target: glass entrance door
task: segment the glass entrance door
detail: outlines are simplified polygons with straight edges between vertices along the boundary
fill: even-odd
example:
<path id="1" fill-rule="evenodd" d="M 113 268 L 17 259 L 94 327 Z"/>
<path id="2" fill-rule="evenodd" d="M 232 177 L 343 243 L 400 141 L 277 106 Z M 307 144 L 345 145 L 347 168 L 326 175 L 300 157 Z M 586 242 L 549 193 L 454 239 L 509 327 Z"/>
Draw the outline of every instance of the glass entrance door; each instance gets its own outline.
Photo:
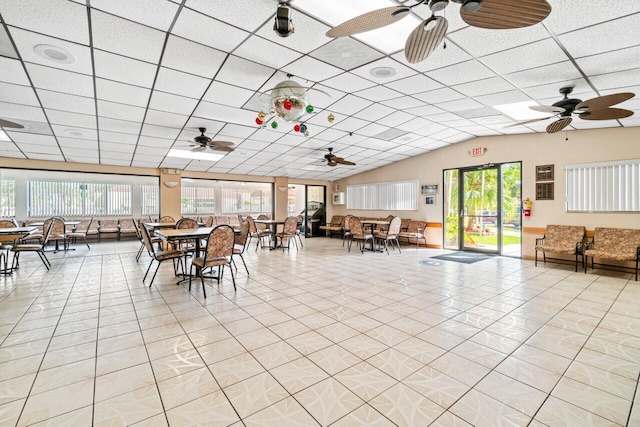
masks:
<path id="1" fill-rule="evenodd" d="M 521 256 L 521 213 L 520 209 L 521 191 L 521 162 L 496 165 L 487 165 L 470 168 L 446 170 L 444 174 L 445 185 L 444 204 L 444 245 L 445 249 L 477 251 L 513 256 Z"/>
<path id="2" fill-rule="evenodd" d="M 325 186 L 306 185 L 306 214 L 304 231 L 305 233 L 305 237 L 312 237 L 324 235 L 324 232 L 318 228 L 326 222 L 326 211 Z"/>

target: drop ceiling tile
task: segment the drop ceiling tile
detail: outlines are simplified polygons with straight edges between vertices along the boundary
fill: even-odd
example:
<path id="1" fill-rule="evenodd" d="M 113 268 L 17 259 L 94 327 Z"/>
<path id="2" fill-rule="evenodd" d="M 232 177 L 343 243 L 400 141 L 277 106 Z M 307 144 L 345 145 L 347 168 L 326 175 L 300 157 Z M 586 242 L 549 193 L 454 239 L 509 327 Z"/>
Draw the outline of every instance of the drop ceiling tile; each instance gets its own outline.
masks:
<path id="1" fill-rule="evenodd" d="M 82 96 L 94 97 L 93 83 L 93 79 L 89 76 L 56 69 L 33 64 L 26 64 L 27 69 L 35 87 L 45 89 Z"/>
<path id="2" fill-rule="evenodd" d="M 384 86 L 378 85 L 370 88 L 355 92 L 355 95 L 367 99 L 371 101 L 378 102 L 384 101 L 404 96 L 398 92 L 388 88 Z"/>
<path id="3" fill-rule="evenodd" d="M 68 127 L 77 127 L 95 129 L 96 127 L 96 122 L 95 115 L 89 115 L 53 110 L 48 110 L 47 115 L 51 124 L 65 125 Z"/>
<path id="4" fill-rule="evenodd" d="M 230 55 L 227 60 L 214 80 L 248 89 L 257 90 L 271 77 L 275 70 L 238 57 Z"/>
<path id="5" fill-rule="evenodd" d="M 580 78 L 580 79 L 569 80 L 556 83 L 552 85 L 538 85 L 526 88 L 524 91 L 534 99 L 539 101 L 547 99 L 554 99 L 552 103 L 561 99 L 562 95 L 558 92 L 560 88 L 566 86 L 574 86 L 572 96 L 583 94 L 586 94 L 585 99 L 597 96 L 585 79 Z"/>
<path id="6" fill-rule="evenodd" d="M 53 135 L 53 132 L 50 127 L 48 123 L 44 122 L 33 121 L 25 120 L 19 120 L 13 119 L 13 121 L 17 122 L 23 125 L 25 127 L 22 129 L 13 129 L 12 132 L 33 134 L 48 135 Z M 7 129 L 6 132 L 10 132 Z"/>
<path id="7" fill-rule="evenodd" d="M 147 89 L 125 84 L 97 78 L 96 81 L 96 90 L 98 99 L 106 100 L 126 104 L 142 107 L 146 107 L 148 102 L 151 91 Z"/>
<path id="8" fill-rule="evenodd" d="M 390 128 L 376 123 L 370 123 L 365 126 L 361 128 L 356 131 L 357 135 L 361 135 L 363 136 L 370 137 L 362 140 L 363 144 L 367 139 L 372 139 L 370 138 L 380 134 L 384 134 L 390 130 Z M 378 138 L 382 140 L 384 138 Z"/>
<path id="9" fill-rule="evenodd" d="M 414 94 L 413 97 L 428 103 L 434 104 L 439 103 L 452 101 L 457 100 L 464 98 L 464 95 L 450 88 L 446 87 L 440 89 Z"/>
<path id="10" fill-rule="evenodd" d="M 148 110 L 145 120 L 145 123 L 157 125 L 162 126 L 178 128 L 182 128 L 188 120 L 190 116 L 176 114 L 162 111 L 154 110 Z"/>
<path id="11" fill-rule="evenodd" d="M 457 91 L 467 96 L 471 97 L 507 91 L 515 89 L 515 87 L 502 77 L 492 77 L 490 78 L 481 80 L 457 85 L 452 87 Z"/>
<path id="12" fill-rule="evenodd" d="M 152 87 L 154 82 L 157 66 L 144 62 L 102 51 L 94 49 L 95 67 L 95 73 L 97 77 L 148 88 Z"/>
<path id="13" fill-rule="evenodd" d="M 149 136 L 153 137 L 169 139 L 173 139 L 177 138 L 180 133 L 181 129 L 177 128 L 173 128 L 145 123 L 142 128 L 141 135 Z"/>
<path id="14" fill-rule="evenodd" d="M 380 58 L 382 54 L 374 49 L 352 38 L 338 38 L 333 40 L 312 52 L 310 56 L 337 67 L 343 70 L 348 71 Z"/>
<path id="15" fill-rule="evenodd" d="M 548 32 L 540 25 L 535 25 L 527 27 L 509 30 L 490 30 L 470 26 L 450 34 L 446 36 L 459 46 L 464 46 L 465 50 L 475 57 L 479 57 L 493 53 L 507 50 L 515 47 L 524 45 L 549 37 Z"/>
<path id="16" fill-rule="evenodd" d="M 640 63 L 638 59 L 640 56 L 640 46 L 635 46 L 629 48 L 617 50 L 610 52 L 594 55 L 576 59 L 579 67 L 588 75 L 596 75 L 628 70 L 640 67 Z"/>
<path id="17" fill-rule="evenodd" d="M 199 128 L 202 127 L 206 128 L 208 134 L 215 134 L 223 127 L 225 123 L 220 121 L 213 120 L 200 117 L 191 117 L 185 126 L 185 127 L 181 134 L 181 139 L 192 140 L 196 136 L 200 135 Z"/>
<path id="18" fill-rule="evenodd" d="M 37 107 L 14 104 L 4 102 L 0 102 L 0 117 L 11 120 L 11 119 L 41 122 L 46 122 L 46 118 L 41 108 Z"/>
<path id="19" fill-rule="evenodd" d="M 157 30 L 98 11 L 92 13 L 92 23 L 93 45 L 96 48 L 156 64 L 158 63 L 164 43 L 165 33 Z"/>
<path id="20" fill-rule="evenodd" d="M 35 146 L 46 146 L 57 147 L 58 145 L 55 137 L 48 135 L 43 135 L 23 133 L 11 132 L 7 132 L 8 134 L 15 143 L 24 144 L 26 145 L 31 144 Z"/>
<path id="21" fill-rule="evenodd" d="M 176 141 L 174 146 L 175 137 L 170 139 L 159 137 L 154 136 L 154 137 L 149 136 L 141 135 L 138 142 L 138 146 L 142 146 L 155 147 L 161 149 L 167 149 L 171 147 L 178 147 L 180 144 L 180 148 L 189 148 L 189 141 Z"/>
<path id="22" fill-rule="evenodd" d="M 31 87 L 0 82 L 0 102 L 6 102 L 39 107 L 40 105 L 34 91 Z"/>
<path id="23" fill-rule="evenodd" d="M 333 142 L 348 135 L 348 132 L 336 129 L 327 129 L 319 133 L 314 137 L 317 139 L 323 141 Z"/>
<path id="24" fill-rule="evenodd" d="M 242 2 L 242 7 L 238 7 L 236 3 L 212 2 L 208 0 L 189 0 L 185 3 L 187 7 L 198 11 L 237 27 L 244 28 L 252 31 L 256 29 L 267 20 L 273 25 L 272 19 L 276 11 L 276 4 L 259 0 L 246 0 Z"/>
<path id="25" fill-rule="evenodd" d="M 18 60 L 8 58 L 0 57 L 0 81 L 15 84 L 26 85 L 30 85 L 29 81 L 22 65 L 20 61 Z"/>
<path id="26" fill-rule="evenodd" d="M 293 50 L 289 49 L 258 36 L 251 36 L 246 40 L 234 51 L 234 55 L 276 69 L 281 69 L 290 63 L 300 58 L 302 54 Z"/>
<path id="27" fill-rule="evenodd" d="M 403 110 L 422 106 L 426 103 L 415 98 L 403 96 L 403 97 L 393 99 L 389 100 L 383 101 L 381 103 L 390 107 Z"/>
<path id="28" fill-rule="evenodd" d="M 134 2 L 127 0 L 91 0 L 91 7 L 115 15 L 155 28 L 162 31 L 168 31 L 178 9 L 178 5 L 170 1 L 158 0 L 138 0 Z"/>
<path id="29" fill-rule="evenodd" d="M 413 119 L 402 124 L 397 126 L 397 130 L 398 129 L 408 132 L 414 132 L 419 129 L 432 124 L 432 122 L 421 117 L 417 117 Z"/>
<path id="30" fill-rule="evenodd" d="M 280 130 L 273 130 L 270 128 L 266 128 L 262 129 L 258 129 L 255 133 L 251 135 L 251 139 L 258 141 L 266 142 L 271 143 L 277 140 L 283 136 L 284 131 Z"/>
<path id="31" fill-rule="evenodd" d="M 2 0 L 2 12 L 3 20 L 9 25 L 49 35 L 55 37 L 87 45 L 89 44 L 89 35 L 86 6 L 62 0 L 53 0 L 44 2 L 37 0 Z"/>
<path id="32" fill-rule="evenodd" d="M 223 52 L 183 38 L 171 35 L 168 40 L 162 60 L 162 66 L 208 78 L 212 78 L 218 71 L 227 55 Z"/>
<path id="33" fill-rule="evenodd" d="M 404 94 L 408 94 L 409 95 L 441 88 L 443 85 L 426 76 L 421 74 L 385 84 L 388 87 Z"/>
<path id="34" fill-rule="evenodd" d="M 570 81 L 574 79 L 578 79 L 582 77 L 581 73 L 576 69 L 570 61 L 549 65 L 505 75 L 506 79 L 518 87 L 522 88 L 526 88 L 543 84 L 556 84 L 560 82 Z"/>
<path id="35" fill-rule="evenodd" d="M 130 155 L 134 152 L 135 148 L 135 144 L 122 144 L 110 142 L 105 141 L 101 140 L 100 145 L 101 150 L 107 151 L 118 152 L 126 153 Z"/>
<path id="36" fill-rule="evenodd" d="M 405 109 L 405 112 L 418 116 L 425 116 L 443 113 L 445 111 L 439 108 L 434 105 L 429 105 L 423 104 L 422 106 L 411 108 Z"/>
<path id="37" fill-rule="evenodd" d="M 363 120 L 352 117 L 349 117 L 344 120 L 336 124 L 334 128 L 339 130 L 343 130 L 347 132 L 354 132 L 360 129 L 368 124 L 368 122 Z"/>
<path id="38" fill-rule="evenodd" d="M 149 107 L 151 109 L 162 111 L 166 111 L 178 114 L 189 115 L 193 112 L 198 103 L 198 100 L 192 98 L 184 97 L 155 90 L 152 95 Z"/>
<path id="39" fill-rule="evenodd" d="M 199 99 L 202 97 L 208 86 L 210 81 L 204 78 L 185 73 L 162 67 L 161 67 L 156 80 L 155 89 L 174 94 Z"/>
<path id="40" fill-rule="evenodd" d="M 39 89 L 38 91 L 38 95 L 45 109 L 53 109 L 76 112 L 76 113 L 95 114 L 95 102 L 93 98 L 71 95 Z"/>
<path id="41" fill-rule="evenodd" d="M 240 144 L 239 143 L 238 148 L 244 149 L 255 150 L 261 150 L 267 147 L 271 143 L 256 140 L 252 139 L 247 139 Z"/>
<path id="42" fill-rule="evenodd" d="M 529 101 L 532 99 L 520 90 L 511 90 L 509 91 L 502 92 L 486 95 L 478 96 L 474 97 L 475 100 L 485 105 L 490 106 L 523 102 Z"/>
<path id="43" fill-rule="evenodd" d="M 638 84 L 640 81 L 640 68 L 636 68 L 636 69 L 600 75 L 591 77 L 591 81 L 598 90 L 602 90 L 620 88 Z"/>
<path id="44" fill-rule="evenodd" d="M 220 104 L 225 104 L 230 106 L 239 108 L 244 106 L 254 93 L 255 92 L 239 87 L 220 82 L 214 81 L 204 95 L 203 100 Z M 266 109 L 268 106 L 260 104 L 260 109 Z"/>
<path id="45" fill-rule="evenodd" d="M 388 57 L 386 57 L 364 65 L 352 71 L 355 74 L 367 79 L 372 80 L 380 84 L 385 84 L 393 81 L 398 80 L 415 75 L 417 72 L 413 69 L 406 66 L 399 62 Z M 385 75 L 381 76 L 375 73 L 376 69 L 380 69 L 382 68 L 391 70 L 391 75 Z"/>
<path id="46" fill-rule="evenodd" d="M 335 85 L 329 84 L 329 81 L 324 81 L 343 72 L 338 68 L 317 60 L 308 56 L 305 56 L 284 67 L 282 71 L 307 80 L 311 82 L 317 82 L 322 81 L 324 85 L 347 92 L 350 91 Z M 360 87 L 360 89 L 371 86 L 374 84 L 367 85 L 369 86 Z M 350 90 L 358 90 L 353 88 Z"/>
<path id="47" fill-rule="evenodd" d="M 466 62 L 434 70 L 428 73 L 430 77 L 443 84 L 449 86 L 461 84 L 480 80 L 495 76 L 496 74 L 476 60 L 472 60 Z"/>
<path id="48" fill-rule="evenodd" d="M 249 34 L 245 31 L 199 13 L 193 11 L 187 8 L 183 8 L 173 28 L 172 33 L 182 37 L 222 51 L 230 52 L 238 46 Z"/>
<path id="49" fill-rule="evenodd" d="M 634 30 L 640 26 L 640 14 L 637 14 L 612 21 L 606 22 L 559 36 L 560 40 L 574 58 L 581 57 L 637 45 L 639 42 Z"/>
<path id="50" fill-rule="evenodd" d="M 120 120 L 112 119 L 104 117 L 99 117 L 99 127 L 101 131 L 103 130 L 107 131 L 124 133 L 128 133 L 137 135 L 140 131 L 141 125 L 139 122 L 135 122 Z"/>
<path id="51" fill-rule="evenodd" d="M 138 134 L 133 134 L 125 133 L 108 131 L 100 128 L 99 133 L 101 143 L 106 141 L 107 142 L 111 142 L 123 144 L 135 144 L 138 139 Z"/>
<path id="52" fill-rule="evenodd" d="M 436 104 L 437 107 L 449 112 L 456 112 L 476 108 L 482 107 L 482 104 L 469 98 L 445 102 Z"/>
<path id="53" fill-rule="evenodd" d="M 385 126 L 394 127 L 402 124 L 416 117 L 403 111 L 395 111 L 395 112 L 379 120 L 378 123 Z"/>
<path id="54" fill-rule="evenodd" d="M 559 34 L 594 25 L 620 17 L 635 13 L 640 12 L 640 8 L 639 3 L 633 0 L 623 1 L 615 1 L 611 0 L 591 2 L 586 3 L 579 0 L 548 0 L 552 7 L 552 12 L 544 21 L 544 26 Z"/>
<path id="55" fill-rule="evenodd" d="M 109 160 L 126 160 L 127 162 L 131 162 L 132 157 L 132 153 L 106 151 L 102 150 L 101 153 L 100 157 L 102 161 Z"/>
<path id="56" fill-rule="evenodd" d="M 61 153 L 60 148 L 56 145 L 47 145 L 27 143 L 17 143 L 16 145 L 30 158 L 32 158 L 34 154 L 51 154 L 58 155 Z"/>
<path id="57" fill-rule="evenodd" d="M 19 57 L 4 26 L 0 26 L 0 56 L 14 59 L 18 59 Z"/>
<path id="58" fill-rule="evenodd" d="M 416 64 L 412 64 L 407 61 L 404 52 L 402 52 L 392 55 L 392 58 L 420 72 L 425 72 L 464 62 L 465 62 L 473 58 L 458 46 L 451 42 L 447 42 L 447 46 L 445 49 L 443 46 L 437 49 L 425 60 Z"/>
<path id="59" fill-rule="evenodd" d="M 258 30 L 256 34 L 266 39 L 303 53 L 309 53 L 332 40 L 324 34 L 331 28 L 317 20 L 300 13 L 293 11 L 291 16 L 297 31 L 291 37 L 280 37 L 276 35 L 273 29 L 273 21 L 269 20 Z"/>
<path id="60" fill-rule="evenodd" d="M 245 126 L 233 124 L 226 124 L 218 133 L 217 137 L 225 137 L 229 140 L 229 137 L 236 138 L 240 138 L 244 139 L 249 137 L 257 131 L 256 127 L 250 126 Z"/>
<path id="61" fill-rule="evenodd" d="M 347 115 L 351 115 L 356 113 L 366 108 L 372 104 L 372 102 L 362 98 L 352 95 L 347 95 L 330 106 L 330 110 L 336 113 Z"/>
<path id="62" fill-rule="evenodd" d="M 453 130 L 441 124 L 437 123 L 431 123 L 426 126 L 415 130 L 414 132 L 419 135 L 423 136 L 427 136 L 433 139 L 437 139 L 436 135 L 443 133 L 448 136 L 450 135 Z M 413 143 L 409 143 L 408 145 L 413 145 Z"/>
<path id="63" fill-rule="evenodd" d="M 377 121 L 380 119 L 393 113 L 395 110 L 389 107 L 376 103 L 366 108 L 354 116 L 364 120 L 371 121 Z"/>
<path id="64" fill-rule="evenodd" d="M 91 53 L 89 47 L 74 43 L 15 28 L 11 30 L 11 34 L 23 60 L 29 62 L 79 73 L 91 75 L 93 72 L 91 61 Z M 67 64 L 45 58 L 37 54 L 34 48 L 39 45 L 49 45 L 65 50 L 72 62 Z"/>
<path id="65" fill-rule="evenodd" d="M 234 123 L 244 125 L 254 124 L 255 122 L 256 113 L 252 111 L 248 111 L 223 105 L 202 101 L 198 106 L 194 114 L 194 116 L 218 121 Z"/>
<path id="66" fill-rule="evenodd" d="M 505 74 L 537 67 L 542 65 L 546 65 L 560 62 L 568 60 L 567 56 L 557 43 L 551 38 L 547 38 L 539 41 L 480 58 L 481 62 L 498 73 Z M 518 57 L 518 61 L 513 59 Z"/>

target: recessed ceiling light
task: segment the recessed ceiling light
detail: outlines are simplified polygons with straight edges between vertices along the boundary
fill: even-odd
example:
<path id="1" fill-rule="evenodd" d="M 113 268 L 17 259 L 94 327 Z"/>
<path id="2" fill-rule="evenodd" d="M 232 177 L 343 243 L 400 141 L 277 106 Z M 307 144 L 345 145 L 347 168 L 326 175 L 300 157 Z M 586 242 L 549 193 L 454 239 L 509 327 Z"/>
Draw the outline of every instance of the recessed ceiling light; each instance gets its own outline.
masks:
<path id="1" fill-rule="evenodd" d="M 75 62 L 75 58 L 68 52 L 62 48 L 50 45 L 43 44 L 39 44 L 34 47 L 34 51 L 41 57 L 48 60 L 58 63 L 65 64 L 71 64 Z"/>
<path id="2" fill-rule="evenodd" d="M 221 154 L 187 150 L 171 149 L 167 154 L 168 157 L 174 157 L 201 160 L 218 161 L 225 156 Z"/>
<path id="3" fill-rule="evenodd" d="M 373 68 L 370 70 L 370 74 L 374 77 L 381 78 L 389 78 L 397 74 L 397 71 L 392 67 L 383 66 L 381 67 L 377 67 Z"/>
<path id="4" fill-rule="evenodd" d="M 76 129 L 65 129 L 63 132 L 63 133 L 74 136 L 83 136 L 84 134 L 84 132 L 80 130 Z"/>

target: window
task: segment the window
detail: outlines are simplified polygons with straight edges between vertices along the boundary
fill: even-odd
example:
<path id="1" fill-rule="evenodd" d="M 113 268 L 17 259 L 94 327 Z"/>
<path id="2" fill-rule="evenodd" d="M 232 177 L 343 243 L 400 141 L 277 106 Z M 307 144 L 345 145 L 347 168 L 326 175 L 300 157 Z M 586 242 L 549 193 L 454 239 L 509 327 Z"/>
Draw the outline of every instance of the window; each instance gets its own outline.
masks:
<path id="1" fill-rule="evenodd" d="M 347 209 L 380 210 L 417 210 L 418 192 L 418 181 L 407 181 L 367 184 L 347 185 Z"/>
<path id="2" fill-rule="evenodd" d="M 157 215 L 159 212 L 159 189 L 158 185 L 141 185 L 141 215 Z"/>
<path id="3" fill-rule="evenodd" d="M 222 190 L 222 213 L 259 213 L 271 211 L 270 204 L 270 191 L 268 195 L 264 190 L 224 188 Z"/>
<path id="4" fill-rule="evenodd" d="M 28 217 L 42 217 L 61 216 L 65 217 L 88 216 L 131 215 L 132 186 L 127 184 L 93 183 L 46 181 L 36 181 L 28 180 L 27 184 L 28 194 Z"/>
<path id="5" fill-rule="evenodd" d="M 567 211 L 586 212 L 640 212 L 640 159 L 632 159 L 633 160 L 616 161 L 570 165 L 565 166 L 566 176 L 566 195 Z"/>
<path id="6" fill-rule="evenodd" d="M 215 211 L 215 189 L 206 187 L 182 186 L 181 192 L 182 198 L 182 205 L 181 210 L 182 214 L 213 214 Z"/>
<path id="7" fill-rule="evenodd" d="M 0 217 L 10 217 L 15 216 L 15 180 L 11 179 L 5 179 L 1 181 L 0 188 L 0 203 L 1 208 Z"/>

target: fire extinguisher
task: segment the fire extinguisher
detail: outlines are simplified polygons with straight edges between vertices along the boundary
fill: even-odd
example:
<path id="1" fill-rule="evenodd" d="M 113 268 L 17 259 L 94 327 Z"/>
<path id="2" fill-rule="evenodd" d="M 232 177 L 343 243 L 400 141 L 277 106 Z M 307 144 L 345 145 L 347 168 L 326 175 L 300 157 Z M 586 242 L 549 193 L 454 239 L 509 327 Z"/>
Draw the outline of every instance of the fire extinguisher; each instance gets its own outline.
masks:
<path id="1" fill-rule="evenodd" d="M 531 201 L 529 198 L 526 198 L 523 202 L 523 206 L 524 216 L 526 217 L 530 217 L 531 215 L 532 202 Z"/>

